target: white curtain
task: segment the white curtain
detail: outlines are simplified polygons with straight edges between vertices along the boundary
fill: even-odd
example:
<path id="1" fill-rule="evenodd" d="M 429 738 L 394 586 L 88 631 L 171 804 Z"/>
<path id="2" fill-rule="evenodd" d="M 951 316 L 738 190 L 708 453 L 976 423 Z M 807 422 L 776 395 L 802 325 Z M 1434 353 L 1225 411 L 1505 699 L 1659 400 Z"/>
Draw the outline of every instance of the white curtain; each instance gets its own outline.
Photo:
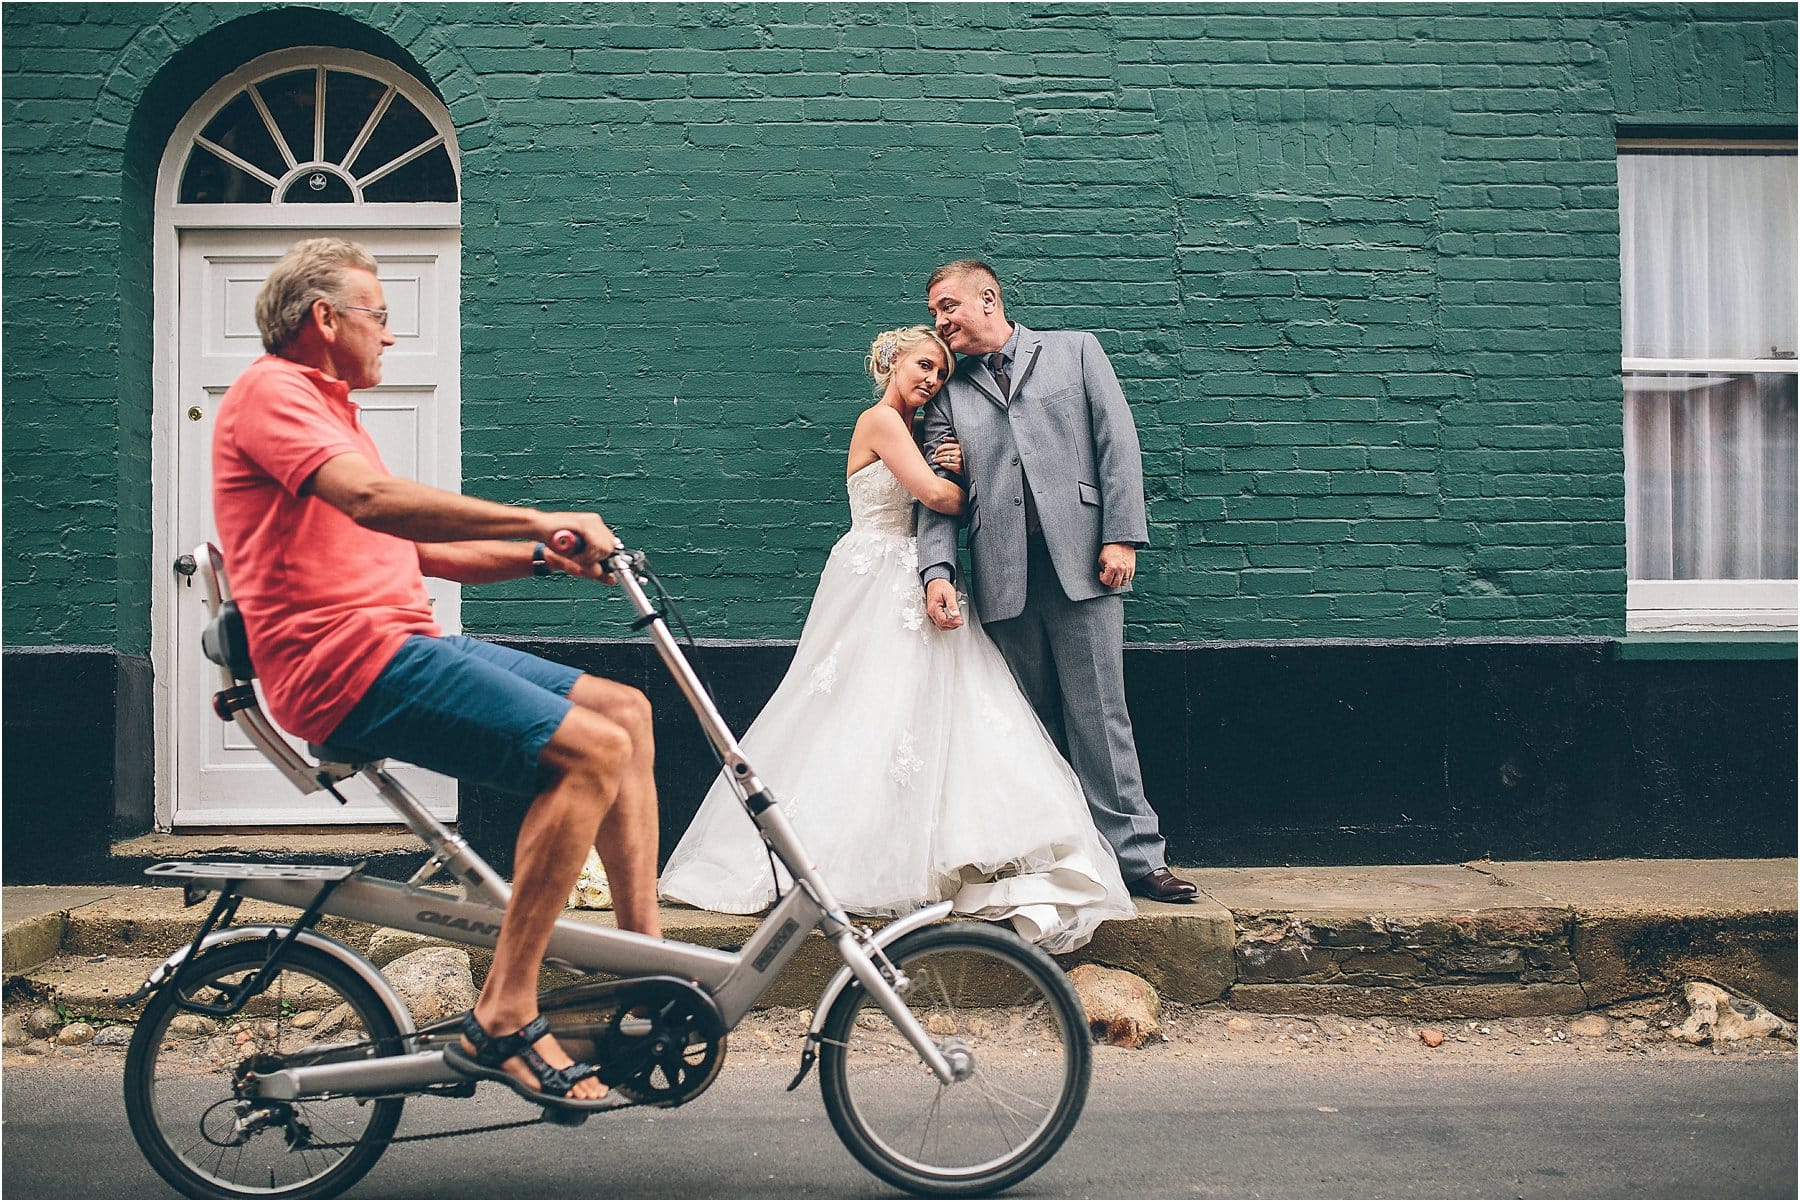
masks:
<path id="1" fill-rule="evenodd" d="M 1628 575 L 1633 580 L 1795 579 L 1796 575 L 1796 394 L 1794 376 L 1635 376 L 1627 376 L 1625 429 Z"/>
<path id="2" fill-rule="evenodd" d="M 1793 358 L 1796 348 L 1796 158 L 1791 155 L 1695 153 L 1627 154 L 1619 157 L 1624 357 L 1692 360 L 1696 370 L 1686 374 L 1626 374 L 1626 428 L 1628 576 L 1633 579 L 1793 579 L 1796 575 L 1796 386 L 1792 372 L 1737 375 L 1705 371 L 1705 360 Z"/>

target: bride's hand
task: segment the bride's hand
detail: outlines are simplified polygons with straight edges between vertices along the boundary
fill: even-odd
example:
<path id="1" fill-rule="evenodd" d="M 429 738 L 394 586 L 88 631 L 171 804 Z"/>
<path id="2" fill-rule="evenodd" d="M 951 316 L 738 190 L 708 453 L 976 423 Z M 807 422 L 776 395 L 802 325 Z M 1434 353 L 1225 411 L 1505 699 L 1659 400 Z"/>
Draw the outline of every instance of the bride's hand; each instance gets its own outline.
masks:
<path id="1" fill-rule="evenodd" d="M 955 589 L 949 581 L 944 579 L 934 579 L 925 586 L 925 604 L 927 615 L 936 627 L 946 631 L 953 630 L 963 625 Z"/>
<path id="2" fill-rule="evenodd" d="M 963 474 L 963 457 L 960 445 L 953 436 L 949 436 L 935 448 L 932 454 L 932 462 L 935 466 L 959 475 Z"/>

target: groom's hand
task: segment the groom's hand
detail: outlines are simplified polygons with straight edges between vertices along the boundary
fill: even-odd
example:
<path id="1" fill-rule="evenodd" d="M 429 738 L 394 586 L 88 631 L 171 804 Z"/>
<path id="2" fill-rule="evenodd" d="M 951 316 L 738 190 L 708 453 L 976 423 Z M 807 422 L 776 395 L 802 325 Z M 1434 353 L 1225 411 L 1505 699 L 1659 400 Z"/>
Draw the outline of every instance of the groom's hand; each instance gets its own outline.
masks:
<path id="1" fill-rule="evenodd" d="M 945 579 L 934 579 L 926 584 L 925 597 L 926 611 L 934 625 L 945 631 L 953 630 L 963 625 L 963 619 L 960 613 L 955 589 L 952 583 Z"/>
<path id="2" fill-rule="evenodd" d="M 1135 574 L 1136 558 L 1136 548 L 1126 544 L 1110 543 L 1102 546 L 1099 558 L 1100 571 L 1099 576 L 1101 583 L 1110 588 L 1118 588 L 1130 583 Z"/>

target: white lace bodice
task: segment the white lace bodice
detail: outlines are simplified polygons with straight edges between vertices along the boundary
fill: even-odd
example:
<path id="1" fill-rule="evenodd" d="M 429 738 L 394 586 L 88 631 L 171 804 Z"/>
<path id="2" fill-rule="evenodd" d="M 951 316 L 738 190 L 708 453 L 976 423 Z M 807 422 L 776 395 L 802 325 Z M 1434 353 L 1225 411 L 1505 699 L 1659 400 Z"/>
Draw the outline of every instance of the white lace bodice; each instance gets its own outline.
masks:
<path id="1" fill-rule="evenodd" d="M 879 458 L 850 476 L 846 484 L 851 512 L 853 534 L 870 534 L 910 538 L 914 535 L 915 499 Z"/>

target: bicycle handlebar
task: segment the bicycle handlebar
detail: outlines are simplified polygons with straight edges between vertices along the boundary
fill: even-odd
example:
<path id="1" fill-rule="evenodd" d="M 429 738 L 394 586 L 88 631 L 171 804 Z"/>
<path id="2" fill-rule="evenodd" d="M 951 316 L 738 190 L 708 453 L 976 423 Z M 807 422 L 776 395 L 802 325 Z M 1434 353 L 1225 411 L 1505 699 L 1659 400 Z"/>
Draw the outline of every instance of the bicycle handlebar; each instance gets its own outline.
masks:
<path id="1" fill-rule="evenodd" d="M 550 547 L 560 554 L 571 557 L 580 555 L 586 547 L 586 540 L 580 533 L 567 529 L 560 529 L 552 533 L 549 543 Z M 622 570 L 629 562 L 631 553 L 620 543 L 610 555 L 602 557 L 601 563 L 614 571 Z"/>

